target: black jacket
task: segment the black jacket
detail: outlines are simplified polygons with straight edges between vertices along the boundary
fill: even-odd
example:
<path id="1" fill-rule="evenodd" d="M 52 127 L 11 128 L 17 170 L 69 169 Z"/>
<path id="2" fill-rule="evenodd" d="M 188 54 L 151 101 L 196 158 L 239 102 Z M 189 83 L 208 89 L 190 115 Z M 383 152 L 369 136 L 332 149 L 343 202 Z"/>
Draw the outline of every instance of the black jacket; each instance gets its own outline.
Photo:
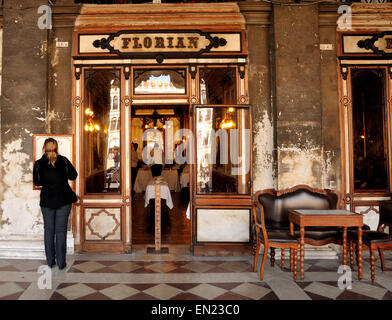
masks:
<path id="1" fill-rule="evenodd" d="M 67 180 L 75 180 L 77 177 L 77 173 L 71 162 L 65 156 L 58 155 L 54 167 L 49 163 L 49 159 L 45 153 L 40 159 L 35 162 L 33 172 L 33 181 L 36 186 L 42 186 L 40 197 L 40 207 L 57 208 L 77 201 L 77 197 L 69 185 Z"/>

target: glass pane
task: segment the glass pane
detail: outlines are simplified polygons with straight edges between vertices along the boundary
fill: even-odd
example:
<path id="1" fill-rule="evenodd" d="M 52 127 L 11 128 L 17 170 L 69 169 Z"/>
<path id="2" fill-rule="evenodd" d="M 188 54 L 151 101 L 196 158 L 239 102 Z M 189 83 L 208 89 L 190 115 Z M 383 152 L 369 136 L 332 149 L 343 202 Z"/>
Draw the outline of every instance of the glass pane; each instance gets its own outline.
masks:
<path id="1" fill-rule="evenodd" d="M 387 161 L 387 153 L 385 139 L 386 135 L 385 118 L 385 70 L 381 69 L 354 69 L 352 72 L 352 87 L 353 105 L 352 109 L 353 127 L 354 170 L 354 191 L 384 190 L 388 189 L 388 185 L 387 178 L 388 174 Z"/>
<path id="2" fill-rule="evenodd" d="M 120 111 L 118 98 L 120 95 L 120 70 L 97 69 L 85 71 L 84 134 L 85 173 L 86 193 L 120 193 L 121 179 L 120 165 L 121 161 L 120 134 Z"/>
<path id="3" fill-rule="evenodd" d="M 201 104 L 229 104 L 233 105 L 237 103 L 236 100 L 236 75 L 235 68 L 231 67 L 226 68 L 200 68 L 200 90 L 201 96 L 200 98 Z"/>
<path id="4" fill-rule="evenodd" d="M 146 71 L 142 70 L 136 70 L 134 76 L 135 77 L 134 84 L 134 94 L 186 94 L 186 70 L 150 70 Z"/>
<path id="5" fill-rule="evenodd" d="M 219 193 L 249 194 L 250 154 L 250 147 L 251 143 L 250 139 L 249 112 L 249 108 L 221 107 L 198 107 L 196 110 L 196 123 L 197 185 L 197 193 L 202 194 Z"/>

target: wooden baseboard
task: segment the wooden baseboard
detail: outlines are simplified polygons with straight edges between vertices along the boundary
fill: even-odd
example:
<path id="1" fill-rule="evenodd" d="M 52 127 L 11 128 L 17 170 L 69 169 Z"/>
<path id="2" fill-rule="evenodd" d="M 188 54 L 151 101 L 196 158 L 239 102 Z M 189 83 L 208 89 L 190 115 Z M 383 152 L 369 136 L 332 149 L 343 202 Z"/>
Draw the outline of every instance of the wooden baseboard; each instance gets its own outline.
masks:
<path id="1" fill-rule="evenodd" d="M 229 244 L 225 245 L 194 245 L 193 252 L 195 256 L 236 256 L 251 255 L 252 245 L 236 245 Z"/>
<path id="2" fill-rule="evenodd" d="M 91 243 L 85 242 L 82 246 L 81 244 L 81 249 L 79 253 L 86 254 L 123 254 L 128 252 L 126 251 L 130 250 L 130 248 L 122 243 Z"/>

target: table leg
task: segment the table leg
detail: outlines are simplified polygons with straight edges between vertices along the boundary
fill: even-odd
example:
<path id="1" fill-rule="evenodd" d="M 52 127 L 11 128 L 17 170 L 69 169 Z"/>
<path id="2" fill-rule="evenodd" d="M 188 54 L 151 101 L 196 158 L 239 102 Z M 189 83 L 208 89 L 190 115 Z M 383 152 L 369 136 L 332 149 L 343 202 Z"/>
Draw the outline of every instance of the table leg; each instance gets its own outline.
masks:
<path id="1" fill-rule="evenodd" d="M 358 279 L 361 280 L 362 278 L 362 227 L 358 227 L 358 243 L 357 247 L 358 253 Z"/>
<path id="2" fill-rule="evenodd" d="M 304 227 L 300 227 L 300 279 L 303 280 L 304 280 L 304 246 L 305 242 L 304 241 L 305 229 Z"/>
<path id="3" fill-rule="evenodd" d="M 347 264 L 347 227 L 343 227 L 343 265 L 346 266 Z"/>

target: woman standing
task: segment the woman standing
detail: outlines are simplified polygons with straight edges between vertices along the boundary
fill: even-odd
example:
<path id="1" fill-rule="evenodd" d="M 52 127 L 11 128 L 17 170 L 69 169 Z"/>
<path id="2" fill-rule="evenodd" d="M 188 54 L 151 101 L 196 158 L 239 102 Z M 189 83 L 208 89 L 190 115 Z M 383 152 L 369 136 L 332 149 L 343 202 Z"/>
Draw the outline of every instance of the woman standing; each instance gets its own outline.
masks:
<path id="1" fill-rule="evenodd" d="M 35 162 L 33 172 L 33 181 L 36 186 L 42 186 L 40 197 L 40 205 L 44 221 L 44 237 L 46 258 L 48 266 L 52 268 L 55 263 L 55 258 L 57 258 L 58 266 L 60 270 L 66 268 L 66 238 L 68 219 L 73 203 L 77 201 L 77 197 L 69 185 L 67 180 L 75 180 L 77 177 L 77 172 L 69 160 L 65 157 L 58 154 L 58 145 L 56 140 L 52 138 L 47 138 L 44 143 L 43 150 L 44 154 L 40 159 Z M 53 242 L 56 234 L 56 246 Z"/>

